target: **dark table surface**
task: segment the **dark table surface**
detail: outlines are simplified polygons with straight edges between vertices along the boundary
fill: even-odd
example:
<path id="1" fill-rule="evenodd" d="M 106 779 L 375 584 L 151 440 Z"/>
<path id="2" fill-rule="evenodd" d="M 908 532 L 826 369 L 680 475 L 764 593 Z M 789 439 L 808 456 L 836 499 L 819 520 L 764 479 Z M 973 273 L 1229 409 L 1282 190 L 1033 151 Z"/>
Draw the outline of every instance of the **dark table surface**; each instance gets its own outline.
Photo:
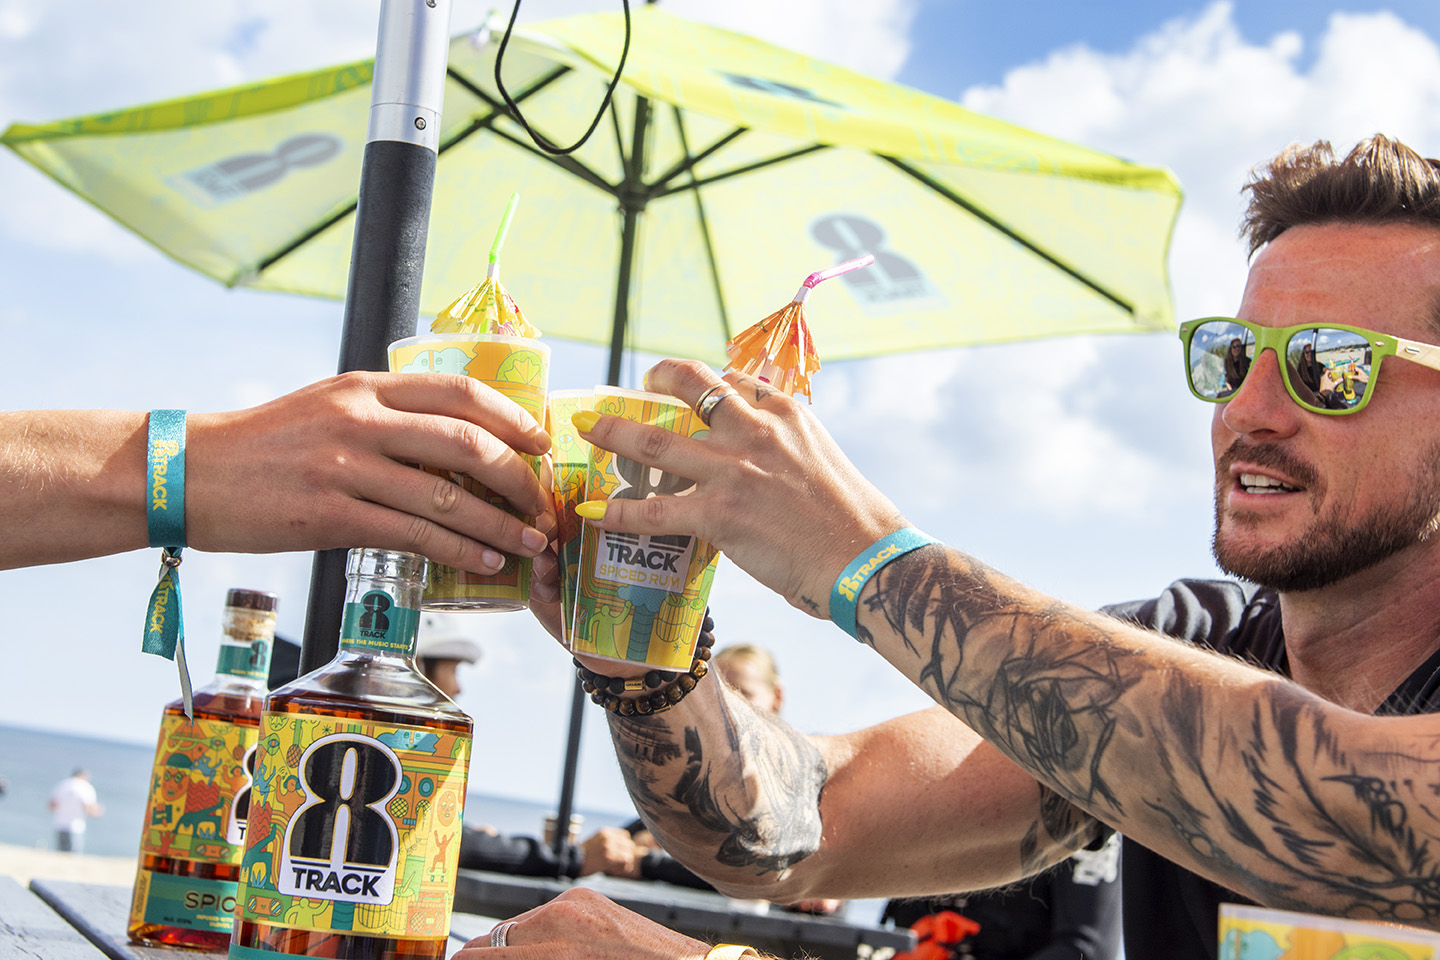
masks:
<path id="1" fill-rule="evenodd" d="M 473 938 L 488 934 L 499 918 L 509 917 L 546 902 L 571 886 L 585 886 L 652 920 L 704 941 L 743 943 L 776 957 L 811 957 L 823 960 L 850 960 L 871 955 L 876 949 L 908 950 L 913 944 L 912 933 L 847 921 L 841 918 L 809 915 L 727 898 L 719 894 L 661 883 L 596 876 L 576 882 L 531 878 L 467 870 L 460 871 L 447 957 Z M 126 935 L 131 897 L 129 886 L 35 879 L 27 889 L 12 878 L 0 876 L 0 960 L 31 958 L 43 960 L 219 960 L 224 954 L 130 944 Z"/>
<path id="2" fill-rule="evenodd" d="M 126 934 L 132 891 L 126 886 L 34 879 L 27 890 L 11 877 L 0 877 L 0 960 L 31 957 L 43 960 L 223 960 L 225 954 L 174 948 L 141 946 L 129 942 Z M 452 919 L 452 933 L 446 948 L 449 957 L 471 938 L 489 932 L 496 922 L 493 918 L 456 915 Z"/>
<path id="3" fill-rule="evenodd" d="M 598 875 L 573 881 L 527 877 L 483 871 L 461 869 L 458 874 L 455 910 L 507 918 L 546 902 L 572 886 L 587 887 L 648 918 L 699 940 L 746 944 L 778 957 L 811 957 L 826 960 L 856 960 L 857 956 L 868 956 L 877 948 L 908 950 L 914 947 L 912 931 L 858 923 L 839 917 L 798 913 L 760 902 L 732 900 L 716 892 L 672 885 L 657 881 L 638 881 Z"/>

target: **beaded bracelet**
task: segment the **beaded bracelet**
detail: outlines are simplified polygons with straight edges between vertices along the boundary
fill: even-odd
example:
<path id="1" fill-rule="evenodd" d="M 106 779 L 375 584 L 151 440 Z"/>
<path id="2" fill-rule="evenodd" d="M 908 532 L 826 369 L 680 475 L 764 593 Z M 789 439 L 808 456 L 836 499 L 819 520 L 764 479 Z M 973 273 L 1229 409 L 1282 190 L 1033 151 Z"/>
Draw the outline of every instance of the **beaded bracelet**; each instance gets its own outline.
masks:
<path id="1" fill-rule="evenodd" d="M 573 659 L 583 689 L 595 703 L 622 716 L 644 716 L 665 711 L 681 701 L 706 674 L 714 640 L 712 619 L 707 608 L 698 638 L 691 667 L 684 673 L 651 670 L 642 677 L 629 679 L 606 677 L 587 668 L 577 659 Z M 654 691 L 645 696 L 634 698 L 622 697 L 623 692 Z"/>

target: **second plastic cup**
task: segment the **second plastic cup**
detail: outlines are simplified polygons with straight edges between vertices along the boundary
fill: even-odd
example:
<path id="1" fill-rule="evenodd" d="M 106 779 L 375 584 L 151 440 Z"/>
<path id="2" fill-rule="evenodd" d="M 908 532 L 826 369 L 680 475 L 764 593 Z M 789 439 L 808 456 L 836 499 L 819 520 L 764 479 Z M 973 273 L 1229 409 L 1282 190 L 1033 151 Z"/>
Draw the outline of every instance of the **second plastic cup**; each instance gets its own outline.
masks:
<path id="1" fill-rule="evenodd" d="M 567 649 L 571 647 L 574 615 L 580 560 L 581 536 L 584 525 L 573 508 L 586 499 L 590 444 L 583 440 L 570 420 L 574 413 L 593 409 L 595 395 L 589 390 L 563 390 L 550 392 L 547 405 L 548 419 L 546 429 L 552 438 L 553 482 L 552 490 L 557 514 L 557 546 L 561 580 L 562 642 Z"/>
<path id="2" fill-rule="evenodd" d="M 583 528 L 571 650 L 606 659 L 648 664 L 664 671 L 684 671 L 690 667 L 718 559 L 718 551 L 707 542 L 684 535 L 641 535 L 602 531 L 588 525 Z M 592 446 L 590 451 L 586 499 L 644 499 L 656 495 L 682 495 L 695 487 L 692 480 L 670 474 Z M 659 426 L 690 437 L 707 431 L 691 407 L 670 396 L 611 387 L 595 387 L 594 411 Z"/>
<path id="3" fill-rule="evenodd" d="M 550 349 L 534 339 L 500 335 L 455 333 L 422 335 L 396 341 L 389 346 L 389 363 L 392 373 L 448 373 L 468 376 L 486 383 L 521 406 L 541 425 L 545 419 Z M 531 560 L 509 555 L 499 573 L 484 576 L 433 562 L 421 605 L 428 609 L 497 611 L 522 609 L 529 603 Z M 452 479 L 468 491 L 519 517 L 506 501 L 470 476 L 426 467 L 431 472 Z M 525 456 L 532 469 L 539 473 L 540 458 Z M 534 517 L 521 517 L 530 524 Z"/>

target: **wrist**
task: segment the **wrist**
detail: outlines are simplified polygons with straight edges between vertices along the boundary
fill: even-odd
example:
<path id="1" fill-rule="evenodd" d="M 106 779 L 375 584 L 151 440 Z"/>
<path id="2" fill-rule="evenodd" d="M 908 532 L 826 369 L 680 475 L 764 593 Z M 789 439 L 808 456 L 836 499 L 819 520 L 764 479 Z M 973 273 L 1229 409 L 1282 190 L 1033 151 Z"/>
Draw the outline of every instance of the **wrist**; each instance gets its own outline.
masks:
<path id="1" fill-rule="evenodd" d="M 831 590 L 829 611 L 831 620 L 853 637 L 858 638 L 857 616 L 861 594 L 879 570 L 894 560 L 919 548 L 938 543 L 936 539 L 925 534 L 913 527 L 905 526 L 881 537 L 854 557 L 837 578 Z"/>

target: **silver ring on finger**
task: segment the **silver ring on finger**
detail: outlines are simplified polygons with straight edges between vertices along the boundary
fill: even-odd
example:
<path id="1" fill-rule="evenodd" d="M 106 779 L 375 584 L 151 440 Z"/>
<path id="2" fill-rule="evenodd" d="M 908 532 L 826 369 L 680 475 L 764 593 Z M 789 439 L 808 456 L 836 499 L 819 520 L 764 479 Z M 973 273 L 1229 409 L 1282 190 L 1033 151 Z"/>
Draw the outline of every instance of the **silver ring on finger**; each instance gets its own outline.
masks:
<path id="1" fill-rule="evenodd" d="M 695 407 L 697 415 L 704 425 L 709 427 L 712 414 L 716 407 L 725 400 L 738 394 L 728 383 L 722 382 L 712 387 L 703 394 L 697 402 Z"/>
<path id="2" fill-rule="evenodd" d="M 510 929 L 517 925 L 517 921 L 507 921 L 494 928 L 491 935 L 490 942 L 490 947 L 507 947 L 507 939 Z"/>

